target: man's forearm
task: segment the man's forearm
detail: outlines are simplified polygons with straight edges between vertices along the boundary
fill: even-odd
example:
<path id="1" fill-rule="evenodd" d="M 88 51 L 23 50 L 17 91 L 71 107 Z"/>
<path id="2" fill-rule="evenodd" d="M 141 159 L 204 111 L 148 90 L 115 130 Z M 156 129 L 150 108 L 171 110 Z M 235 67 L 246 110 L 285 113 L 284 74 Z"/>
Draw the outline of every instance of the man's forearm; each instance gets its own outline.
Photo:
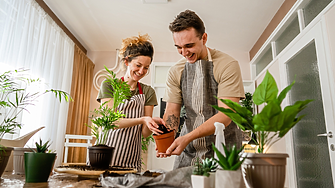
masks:
<path id="1" fill-rule="evenodd" d="M 178 130 L 180 119 L 180 117 L 178 117 L 174 114 L 171 114 L 167 115 L 167 116 L 165 120 L 165 122 L 168 128 L 172 130 Z"/>

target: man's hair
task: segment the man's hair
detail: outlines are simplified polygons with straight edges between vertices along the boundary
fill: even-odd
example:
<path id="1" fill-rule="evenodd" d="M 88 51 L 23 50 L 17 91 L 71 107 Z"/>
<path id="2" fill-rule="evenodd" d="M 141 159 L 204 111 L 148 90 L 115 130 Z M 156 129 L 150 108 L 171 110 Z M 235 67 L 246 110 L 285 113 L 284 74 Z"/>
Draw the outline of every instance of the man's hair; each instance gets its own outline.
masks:
<path id="1" fill-rule="evenodd" d="M 203 22 L 197 14 L 193 11 L 189 10 L 185 10 L 177 15 L 173 22 L 170 23 L 169 28 L 171 32 L 179 32 L 190 28 L 194 28 L 196 30 L 199 37 L 200 38 L 202 37 L 205 32 L 205 27 Z"/>

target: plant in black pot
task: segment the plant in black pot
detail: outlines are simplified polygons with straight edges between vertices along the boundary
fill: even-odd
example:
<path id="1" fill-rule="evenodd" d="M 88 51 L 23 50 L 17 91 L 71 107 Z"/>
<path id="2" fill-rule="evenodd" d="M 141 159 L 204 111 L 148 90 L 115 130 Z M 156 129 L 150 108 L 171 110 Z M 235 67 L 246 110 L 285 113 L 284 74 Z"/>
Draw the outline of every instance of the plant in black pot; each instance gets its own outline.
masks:
<path id="1" fill-rule="evenodd" d="M 152 134 L 155 140 L 157 149 L 159 153 L 165 153 L 166 151 L 170 146 L 173 143 L 174 139 L 174 131 L 172 130 L 168 130 L 163 124 L 159 124 L 159 128 L 158 129 L 164 132 L 159 135 Z"/>
<path id="2" fill-rule="evenodd" d="M 110 71 L 106 66 L 105 68 L 109 75 L 106 75 L 106 79 L 105 82 L 108 82 L 113 88 L 110 92 L 111 99 L 113 103 L 112 107 L 108 106 L 109 100 L 101 104 L 98 109 L 94 109 L 94 114 L 91 120 L 92 125 L 86 125 L 91 128 L 92 135 L 96 137 L 96 145 L 88 147 L 89 151 L 89 161 L 91 166 L 95 168 L 104 169 L 108 169 L 112 158 L 114 148 L 106 145 L 106 140 L 108 132 L 118 127 L 115 122 L 126 115 L 121 112 L 117 108 L 122 102 L 130 96 L 130 88 L 128 84 L 120 79 L 116 78 L 115 72 Z"/>
<path id="3" fill-rule="evenodd" d="M 43 143 L 41 139 L 40 139 L 39 143 L 35 142 L 36 147 L 36 151 L 32 149 L 30 149 L 34 152 L 25 152 L 24 154 L 25 168 L 25 174 L 26 182 L 29 183 L 43 182 L 47 182 L 53 167 L 56 157 L 56 153 L 54 153 L 50 150 L 47 149 L 51 146 L 50 140 L 49 140 L 44 143 Z"/>
<path id="4" fill-rule="evenodd" d="M 27 111 L 27 107 L 33 105 L 39 97 L 47 93 L 52 93 L 59 99 L 60 103 L 63 97 L 67 101 L 72 100 L 68 93 L 60 90 L 49 89 L 42 92 L 27 92 L 28 89 L 35 84 L 40 84 L 40 79 L 36 79 L 30 78 L 30 76 L 25 69 L 19 69 L 17 70 L 7 71 L 1 74 L 0 75 L 0 178 L 3 173 L 6 167 L 11 153 L 13 149 L 12 147 L 1 146 L 1 141 L 5 134 L 14 134 L 16 130 L 21 128 L 23 124 L 20 120 L 19 116 L 20 117 L 23 111 Z"/>

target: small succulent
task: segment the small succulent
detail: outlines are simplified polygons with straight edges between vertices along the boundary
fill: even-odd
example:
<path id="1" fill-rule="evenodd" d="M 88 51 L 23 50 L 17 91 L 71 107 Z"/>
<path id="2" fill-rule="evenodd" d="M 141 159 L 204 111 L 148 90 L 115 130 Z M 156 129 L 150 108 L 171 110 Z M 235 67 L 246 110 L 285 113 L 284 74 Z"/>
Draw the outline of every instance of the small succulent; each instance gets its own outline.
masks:
<path id="1" fill-rule="evenodd" d="M 199 158 L 197 158 L 197 160 L 194 165 L 194 169 L 192 174 L 194 175 L 198 175 L 205 176 L 209 177 L 210 168 L 206 166 L 202 165 L 204 164 L 200 162 Z"/>
<path id="2" fill-rule="evenodd" d="M 36 152 L 35 150 L 31 150 L 34 151 L 36 153 L 47 153 L 49 146 L 50 148 L 51 143 L 48 143 L 51 141 L 49 140 L 43 144 L 42 140 L 40 138 L 40 142 L 38 143 L 39 142 L 35 142 L 36 148 Z"/>
<path id="3" fill-rule="evenodd" d="M 225 155 L 220 152 L 215 146 L 216 145 L 212 144 L 212 147 L 218 158 L 219 159 L 214 159 L 222 168 L 224 170 L 231 170 L 233 171 L 238 169 L 244 161 L 245 159 L 244 157 L 241 161 L 241 157 L 242 158 L 240 153 L 241 153 L 244 147 L 242 146 L 238 151 L 237 149 L 235 145 L 234 145 L 230 148 L 226 147 L 222 142 L 222 145 L 224 149 Z"/>
<path id="4" fill-rule="evenodd" d="M 209 168 L 210 173 L 211 172 L 214 172 L 217 168 L 218 165 L 214 158 L 206 158 L 202 160 L 202 164 L 203 168 Z"/>

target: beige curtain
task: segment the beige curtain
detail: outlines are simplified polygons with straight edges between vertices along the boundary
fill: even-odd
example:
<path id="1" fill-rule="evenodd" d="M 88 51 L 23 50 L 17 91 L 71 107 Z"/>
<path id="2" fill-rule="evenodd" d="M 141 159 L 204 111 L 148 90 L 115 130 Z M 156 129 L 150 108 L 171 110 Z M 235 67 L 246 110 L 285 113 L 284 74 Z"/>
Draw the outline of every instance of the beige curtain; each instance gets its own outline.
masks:
<path id="1" fill-rule="evenodd" d="M 87 126 L 84 124 L 88 124 L 89 110 L 91 90 L 93 81 L 93 71 L 95 66 L 94 64 L 77 45 L 75 45 L 74 60 L 73 73 L 71 89 L 71 95 L 74 101 L 70 103 L 68 115 L 66 134 L 87 135 Z M 86 148 L 73 147 L 69 147 L 68 153 L 68 157 L 67 161 L 70 163 L 86 163 Z M 74 142 L 80 142 L 78 141 L 86 142 L 86 140 L 77 140 Z"/>

